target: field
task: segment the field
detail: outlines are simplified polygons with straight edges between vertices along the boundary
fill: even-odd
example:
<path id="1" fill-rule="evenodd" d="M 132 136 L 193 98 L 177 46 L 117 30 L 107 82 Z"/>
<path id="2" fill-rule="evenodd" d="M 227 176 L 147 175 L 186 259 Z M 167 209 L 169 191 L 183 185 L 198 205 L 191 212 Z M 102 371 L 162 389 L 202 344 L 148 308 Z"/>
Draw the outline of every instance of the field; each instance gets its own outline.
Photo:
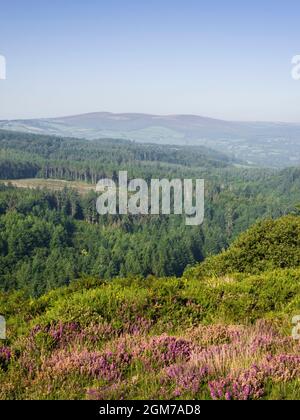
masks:
<path id="1" fill-rule="evenodd" d="M 91 191 L 95 191 L 95 186 L 87 183 L 75 181 L 70 181 L 55 179 L 29 178 L 31 179 L 20 179 L 4 180 L 0 180 L 0 183 L 6 185 L 6 186 L 10 185 L 18 188 L 41 189 L 47 189 L 53 191 L 61 191 L 66 188 L 76 190 L 78 193 L 83 195 L 88 193 Z"/>

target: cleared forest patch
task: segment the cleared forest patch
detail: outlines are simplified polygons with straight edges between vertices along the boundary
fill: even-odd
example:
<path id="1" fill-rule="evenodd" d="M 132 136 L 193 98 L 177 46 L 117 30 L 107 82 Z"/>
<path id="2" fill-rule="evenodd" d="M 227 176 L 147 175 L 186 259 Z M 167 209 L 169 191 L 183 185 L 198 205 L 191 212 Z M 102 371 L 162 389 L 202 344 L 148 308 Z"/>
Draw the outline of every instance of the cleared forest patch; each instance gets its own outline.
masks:
<path id="1" fill-rule="evenodd" d="M 7 186 L 11 185 L 18 188 L 43 189 L 47 189 L 55 191 L 59 191 L 65 188 L 69 188 L 74 189 L 79 192 L 78 193 L 82 194 L 86 194 L 91 191 L 95 191 L 95 186 L 92 184 L 88 184 L 83 182 L 54 179 L 31 178 L 29 179 L 24 179 L 4 180 L 0 180 L 0 184 L 1 183 Z"/>

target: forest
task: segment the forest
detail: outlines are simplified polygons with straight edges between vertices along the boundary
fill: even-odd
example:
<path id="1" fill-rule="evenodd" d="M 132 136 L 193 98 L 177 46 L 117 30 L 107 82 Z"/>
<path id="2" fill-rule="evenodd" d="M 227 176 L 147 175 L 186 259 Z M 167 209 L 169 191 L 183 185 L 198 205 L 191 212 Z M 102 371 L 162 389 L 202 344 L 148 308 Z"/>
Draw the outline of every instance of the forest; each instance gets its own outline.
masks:
<path id="1" fill-rule="evenodd" d="M 61 191 L 50 191 L 46 189 L 18 189 L 8 184 L 0 186 L 0 289 L 7 290 L 25 288 L 29 294 L 36 296 L 85 276 L 93 275 L 106 279 L 132 275 L 181 276 L 185 268 L 227 248 L 231 242 L 257 220 L 297 212 L 300 188 L 300 170 L 296 168 L 280 170 L 263 170 L 239 165 L 208 149 L 160 147 L 115 140 L 89 141 L 19 134 L 12 132 L 0 132 L 1 155 L 0 170 L 3 179 L 8 179 L 46 176 L 70 180 L 96 181 L 98 176 L 115 176 L 118 168 L 128 168 L 132 176 L 157 177 L 205 176 L 205 220 L 202 226 L 186 227 L 182 216 L 133 216 L 129 215 L 99 216 L 96 210 L 97 194 L 93 191 L 83 195 L 73 188 L 65 188 Z"/>
<path id="2" fill-rule="evenodd" d="M 213 151 L 205 147 L 162 146 L 148 144 L 144 145 L 130 141 L 109 139 L 89 141 L 82 139 L 72 139 L 12 132 L 0 130 L 0 179 L 6 179 L 38 177 L 43 178 L 56 178 L 70 180 L 79 180 L 95 184 L 102 177 L 114 177 L 116 172 L 124 167 L 132 176 L 150 179 L 153 173 L 160 174 L 169 173 L 173 175 L 191 174 L 191 167 L 196 172 L 200 172 L 209 168 L 223 168 L 231 165 L 232 160 L 222 153 Z"/>
<path id="3" fill-rule="evenodd" d="M 110 140 L 89 141 L 0 131 L 0 312 L 7 321 L 7 338 L 0 344 L 0 399 L 211 399 L 215 400 L 300 399 L 299 342 L 291 339 L 292 319 L 299 313 L 300 215 L 300 168 L 277 169 L 257 168 L 230 159 L 207 148 L 140 145 L 128 141 Z M 92 190 L 82 192 L 72 180 L 92 185 L 104 175 L 115 179 L 119 169 L 128 170 L 129 177 L 158 178 L 188 177 L 205 179 L 205 218 L 202 226 L 185 226 L 184 215 L 139 215 L 99 215 L 96 210 L 97 193 Z M 26 187 L 27 178 L 68 180 L 63 188 Z M 21 189 L 11 184 L 17 179 L 26 181 Z"/>

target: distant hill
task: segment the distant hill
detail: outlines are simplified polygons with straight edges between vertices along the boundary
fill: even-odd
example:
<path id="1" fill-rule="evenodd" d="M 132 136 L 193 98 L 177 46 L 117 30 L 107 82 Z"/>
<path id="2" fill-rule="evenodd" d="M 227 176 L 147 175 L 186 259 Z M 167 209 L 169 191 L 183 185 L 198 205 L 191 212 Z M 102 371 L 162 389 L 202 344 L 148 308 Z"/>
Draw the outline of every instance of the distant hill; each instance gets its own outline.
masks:
<path id="1" fill-rule="evenodd" d="M 300 124 L 252 122 L 239 122 L 227 121 L 192 115 L 171 115 L 163 116 L 133 113 L 116 114 L 104 112 L 99 112 L 58 118 L 0 121 L 0 128 L 19 131 L 42 134 L 77 137 L 89 139 L 106 138 L 130 139 L 142 143 L 151 143 L 185 145 L 204 145 L 233 157 L 244 160 L 251 164 L 275 167 L 294 166 L 300 164 Z"/>

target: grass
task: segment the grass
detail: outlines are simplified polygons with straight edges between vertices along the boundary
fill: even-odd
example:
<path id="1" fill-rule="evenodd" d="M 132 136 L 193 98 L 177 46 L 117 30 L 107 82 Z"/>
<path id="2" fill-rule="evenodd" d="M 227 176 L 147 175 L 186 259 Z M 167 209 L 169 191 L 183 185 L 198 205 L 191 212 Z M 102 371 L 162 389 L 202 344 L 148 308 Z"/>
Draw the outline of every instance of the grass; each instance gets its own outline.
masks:
<path id="1" fill-rule="evenodd" d="M 68 181 L 55 179 L 30 178 L 32 179 L 24 179 L 4 180 L 0 180 L 4 185 L 11 185 L 18 188 L 41 189 L 48 189 L 54 191 L 60 191 L 66 188 L 71 189 L 75 189 L 78 193 L 83 195 L 88 193 L 91 191 L 95 191 L 95 186 L 84 182 L 74 181 Z"/>

